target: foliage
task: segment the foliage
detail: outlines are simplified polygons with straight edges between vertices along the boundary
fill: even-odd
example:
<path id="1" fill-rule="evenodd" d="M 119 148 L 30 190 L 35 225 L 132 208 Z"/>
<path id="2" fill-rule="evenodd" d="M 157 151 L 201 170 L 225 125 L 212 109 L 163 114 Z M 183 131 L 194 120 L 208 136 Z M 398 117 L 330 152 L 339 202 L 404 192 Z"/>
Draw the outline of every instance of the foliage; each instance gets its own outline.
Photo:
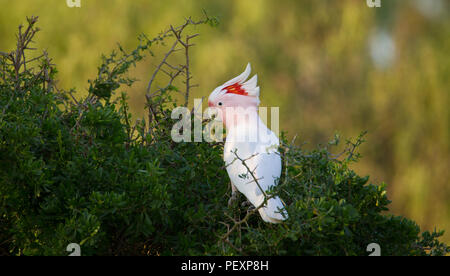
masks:
<path id="1" fill-rule="evenodd" d="M 36 58 L 26 59 L 27 49 L 37 31 L 35 18 L 29 18 L 27 30 L 19 29 L 17 49 L 9 53 L 1 53 L 0 102 L 0 255 L 65 255 L 68 243 L 80 243 L 82 255 L 367 255 L 366 246 L 373 242 L 380 243 L 383 255 L 444 255 L 450 250 L 437 239 L 443 232 L 421 233 L 414 221 L 385 214 L 389 203 L 384 185 L 368 184 L 368 177 L 359 177 L 349 166 L 358 160 L 357 148 L 363 141 L 363 136 L 347 143 L 347 149 L 339 155 L 330 154 L 330 147 L 339 143 L 338 136 L 328 145 L 311 151 L 306 151 L 283 138 L 282 155 L 285 169 L 279 184 L 271 193 L 277 193 L 285 200 L 290 218 L 285 223 L 274 225 L 265 223 L 256 215 L 247 216 L 247 209 L 239 203 L 228 209 L 227 203 L 230 195 L 229 182 L 222 159 L 223 144 L 217 143 L 174 143 L 169 135 L 175 121 L 169 117 L 175 104 L 170 93 L 182 90 L 171 86 L 148 92 L 147 103 L 149 118 L 132 124 L 125 92 L 113 101 L 114 90 L 134 82 L 126 75 L 130 67 L 145 57 L 156 41 L 179 40 L 183 37 L 180 28 L 171 28 L 172 32 L 163 33 L 152 41 L 141 35 L 139 46 L 129 54 L 123 49 L 102 60 L 97 79 L 90 81 L 89 95 L 80 99 L 75 98 L 72 91 L 60 91 L 55 84 L 56 69 L 45 52 Z M 197 22 L 187 19 L 186 26 L 217 22 L 205 15 L 205 19 Z M 188 79 L 189 60 L 182 67 L 172 69 Z"/>
<path id="2" fill-rule="evenodd" d="M 368 143 L 359 148 L 365 157 L 352 167 L 361 174 L 370 174 L 372 181 L 389 183 L 386 193 L 393 202 L 390 206 L 391 213 L 410 217 L 430 232 L 434 227 L 450 229 L 450 173 L 448 169 L 450 162 L 450 98 L 448 93 L 450 69 L 450 0 L 402 0 L 382 1 L 382 8 L 369 8 L 365 1 L 297 1 L 293 0 L 221 1 L 202 0 L 192 1 L 169 0 L 161 1 L 135 0 L 115 0 L 112 6 L 110 0 L 82 1 L 82 8 L 68 8 L 66 1 L 32 0 L 25 5 L 20 1 L 0 0 L 0 49 L 11 49 L 15 44 L 15 37 L 12 31 L 27 15 L 34 14 L 42 16 L 39 26 L 46 31 L 39 34 L 34 47 L 47 49 L 58 66 L 58 87 L 66 89 L 75 88 L 75 96 L 86 96 L 86 79 L 95 79 L 100 54 L 112 52 L 119 40 L 125 49 L 132 49 L 139 33 L 155 34 L 178 19 L 200 14 L 202 7 L 222 19 L 218 30 L 204 29 L 193 48 L 191 71 L 195 73 L 195 81 L 202 85 L 190 94 L 197 98 L 208 95 L 217 84 L 225 81 L 224 76 L 238 75 L 249 61 L 258 74 L 263 104 L 269 106 L 282 106 L 280 113 L 282 128 L 289 133 L 289 139 L 296 134 L 310 143 L 304 147 L 311 150 L 318 143 L 325 144 L 335 130 L 353 138 L 363 129 L 369 129 Z M 137 117 L 146 116 L 145 105 L 146 82 L 136 82 L 128 90 L 130 113 Z M 390 65 L 381 69 L 374 63 L 372 42 L 379 31 L 383 34 L 378 42 L 394 50 Z M 154 68 L 147 59 L 130 70 L 133 79 L 147 80 Z M 450 244 L 450 231 L 441 238 Z M 161 56 L 163 52 L 153 47 L 155 56 Z"/>

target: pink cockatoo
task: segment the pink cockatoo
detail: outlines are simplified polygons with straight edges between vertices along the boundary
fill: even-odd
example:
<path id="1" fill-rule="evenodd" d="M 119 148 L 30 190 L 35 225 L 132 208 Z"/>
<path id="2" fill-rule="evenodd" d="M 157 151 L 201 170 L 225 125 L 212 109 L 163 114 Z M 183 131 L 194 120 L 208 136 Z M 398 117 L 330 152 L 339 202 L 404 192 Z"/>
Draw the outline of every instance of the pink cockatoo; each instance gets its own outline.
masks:
<path id="1" fill-rule="evenodd" d="M 231 181 L 232 191 L 231 199 L 235 199 L 236 189 L 243 194 L 256 209 L 265 203 L 258 211 L 265 222 L 280 223 L 288 217 L 282 200 L 277 196 L 273 197 L 265 194 L 271 187 L 277 184 L 281 174 L 281 159 L 278 151 L 279 141 L 276 135 L 266 126 L 258 115 L 259 97 L 259 88 L 257 84 L 257 75 L 246 81 L 251 73 L 250 62 L 243 73 L 215 89 L 209 97 L 208 103 L 209 107 L 214 108 L 218 111 L 218 119 L 222 121 L 226 128 L 226 141 L 224 147 L 224 159 L 227 171 Z"/>

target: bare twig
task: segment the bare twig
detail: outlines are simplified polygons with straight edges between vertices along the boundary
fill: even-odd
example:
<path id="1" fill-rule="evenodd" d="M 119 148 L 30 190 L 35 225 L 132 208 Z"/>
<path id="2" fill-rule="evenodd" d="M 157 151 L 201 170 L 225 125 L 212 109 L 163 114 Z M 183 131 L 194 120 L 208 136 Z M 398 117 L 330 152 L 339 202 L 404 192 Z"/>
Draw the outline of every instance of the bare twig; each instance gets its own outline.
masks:
<path id="1" fill-rule="evenodd" d="M 236 250 L 240 252 L 243 250 L 235 247 L 229 240 L 229 236 L 241 225 L 247 222 L 252 215 L 258 211 L 267 204 L 268 200 L 276 196 L 274 194 L 268 195 L 266 193 L 261 187 L 259 183 L 259 179 L 255 176 L 254 172 L 249 167 L 246 162 L 259 154 L 254 154 L 249 157 L 245 159 L 239 157 L 236 150 L 232 153 L 234 153 L 235 157 L 231 163 L 227 164 L 227 166 L 230 165 L 237 160 L 240 161 L 250 175 L 252 176 L 253 180 L 248 183 L 255 182 L 258 187 L 264 195 L 264 199 L 262 203 L 254 209 L 248 212 L 244 218 L 238 221 L 232 218 L 227 214 L 225 213 L 226 216 L 233 221 L 234 225 L 222 236 L 221 235 L 220 240 L 225 242 L 229 244 Z"/>
<path id="2" fill-rule="evenodd" d="M 154 71 L 150 80 L 147 87 L 147 93 L 146 95 L 148 100 L 150 96 L 149 95 L 151 87 L 154 81 L 157 74 L 160 70 L 163 65 L 167 63 L 166 61 L 168 58 L 173 52 L 175 48 L 178 43 L 178 40 L 176 40 L 173 44 L 169 51 L 166 53 L 163 59 L 159 65 L 157 67 L 155 71 Z"/>
<path id="3" fill-rule="evenodd" d="M 265 200 L 257 207 L 249 211 L 243 219 L 238 221 L 235 220 L 229 216 L 228 216 L 234 223 L 233 227 L 226 232 L 220 239 L 224 241 L 227 240 L 234 230 L 236 230 L 238 226 L 242 225 L 242 224 L 247 222 L 250 217 L 255 213 L 259 211 L 260 208 L 264 207 L 268 200 L 274 197 L 276 195 L 271 195 L 267 197 L 265 197 Z"/>
<path id="4" fill-rule="evenodd" d="M 248 173 L 252 176 L 253 180 L 250 182 L 248 183 L 255 182 L 260 190 L 264 196 L 265 197 L 267 197 L 267 195 L 260 185 L 258 180 L 262 180 L 261 179 L 257 179 L 255 175 L 254 176 L 254 171 L 256 168 L 252 171 L 248 166 L 246 162 L 247 161 L 252 158 L 258 155 L 259 154 L 254 154 L 249 157 L 245 159 L 242 159 L 242 158 L 238 156 L 237 152 L 237 149 L 231 153 L 234 153 L 236 159 L 240 161 L 241 161 L 242 165 L 247 169 Z"/>
<path id="5" fill-rule="evenodd" d="M 25 52 L 28 50 L 36 50 L 28 46 L 32 43 L 34 43 L 33 39 L 35 35 L 40 29 L 34 26 L 38 20 L 38 17 L 31 17 L 27 18 L 28 26 L 24 29 L 23 25 L 19 25 L 19 29 L 16 35 L 17 40 L 16 49 L 10 53 L 0 52 L 2 60 L 2 69 L 1 76 L 4 83 L 8 83 L 7 77 L 8 79 L 13 80 L 14 91 L 13 89 L 9 102 L 3 107 L 2 114 L 3 116 L 12 102 L 12 99 L 19 93 L 26 90 L 26 86 L 42 80 L 42 87 L 48 91 L 53 88 L 53 82 L 50 77 L 49 70 L 52 66 L 51 61 L 48 57 L 46 52 L 44 50 L 43 54 L 29 60 L 27 60 Z M 36 73 L 29 69 L 28 71 L 27 64 L 38 60 L 43 62 L 42 67 L 40 71 Z M 7 76 L 6 66 L 12 66 L 12 72 Z M 21 78 L 25 75 L 31 78 Z M 44 117 L 47 113 L 45 110 Z"/>
<path id="6" fill-rule="evenodd" d="M 19 30 L 16 36 L 17 39 L 16 50 L 8 54 L 6 53 L 0 53 L 3 57 L 10 61 L 14 68 L 14 80 L 15 78 L 14 87 L 15 91 L 20 91 L 20 84 L 21 86 L 20 76 L 21 72 L 27 71 L 26 64 L 28 63 L 25 56 L 25 50 L 32 50 L 34 49 L 29 47 L 29 44 L 33 42 L 32 40 L 34 36 L 40 29 L 34 27 L 34 26 L 38 19 L 38 17 L 30 17 L 32 18 L 27 18 L 28 24 L 27 28 L 23 32 L 23 25 L 19 25 Z"/>
<path id="7" fill-rule="evenodd" d="M 184 32 L 187 26 L 193 26 L 209 22 L 212 20 L 205 14 L 205 18 L 199 21 L 195 21 L 190 18 L 186 18 L 184 23 L 175 27 L 171 25 L 164 33 L 160 35 L 157 41 L 162 41 L 168 37 L 173 37 L 174 41 L 171 45 L 169 49 L 165 54 L 162 60 L 158 63 L 149 80 L 146 91 L 146 105 L 149 110 L 148 113 L 148 129 L 146 135 L 151 135 L 155 125 L 152 121 L 157 120 L 156 115 L 159 109 L 158 106 L 161 102 L 161 99 L 154 101 L 153 97 L 170 89 L 179 92 L 181 92 L 172 85 L 181 75 L 184 75 L 185 90 L 184 93 L 184 106 L 187 106 L 191 89 L 199 85 L 192 85 L 191 82 L 192 76 L 190 68 L 190 60 L 189 53 L 190 47 L 195 46 L 189 42 L 200 34 L 188 35 L 184 36 Z M 159 72 L 161 72 L 170 78 L 164 87 L 157 87 L 157 89 L 152 89 Z M 185 60 L 184 64 L 175 65 L 168 61 L 176 52 L 183 51 Z"/>

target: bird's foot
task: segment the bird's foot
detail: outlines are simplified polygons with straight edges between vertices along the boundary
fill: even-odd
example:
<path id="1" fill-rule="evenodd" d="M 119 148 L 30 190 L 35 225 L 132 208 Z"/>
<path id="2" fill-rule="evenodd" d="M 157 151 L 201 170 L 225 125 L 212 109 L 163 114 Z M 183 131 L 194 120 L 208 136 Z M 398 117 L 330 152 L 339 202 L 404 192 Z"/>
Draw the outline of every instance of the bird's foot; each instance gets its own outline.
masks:
<path id="1" fill-rule="evenodd" d="M 235 202 L 237 201 L 238 197 L 238 196 L 237 192 L 232 192 L 230 199 L 228 201 L 228 206 L 231 207 L 234 203 Z"/>
<path id="2" fill-rule="evenodd" d="M 244 207 L 248 206 L 252 206 L 251 202 L 247 200 L 243 201 L 245 202 L 242 202 L 241 206 Z"/>
<path id="3" fill-rule="evenodd" d="M 248 213 L 253 211 L 257 208 L 256 207 L 250 204 L 250 205 L 247 210 Z"/>

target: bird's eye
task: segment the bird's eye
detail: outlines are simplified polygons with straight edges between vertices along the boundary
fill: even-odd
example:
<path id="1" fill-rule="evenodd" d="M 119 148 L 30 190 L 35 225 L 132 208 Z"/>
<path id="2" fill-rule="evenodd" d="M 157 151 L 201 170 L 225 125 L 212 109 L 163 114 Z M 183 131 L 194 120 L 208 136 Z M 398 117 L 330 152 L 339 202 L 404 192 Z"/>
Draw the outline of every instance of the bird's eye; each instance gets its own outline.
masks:
<path id="1" fill-rule="evenodd" d="M 222 102 L 218 102 L 218 105 L 221 106 L 222 106 Z"/>

